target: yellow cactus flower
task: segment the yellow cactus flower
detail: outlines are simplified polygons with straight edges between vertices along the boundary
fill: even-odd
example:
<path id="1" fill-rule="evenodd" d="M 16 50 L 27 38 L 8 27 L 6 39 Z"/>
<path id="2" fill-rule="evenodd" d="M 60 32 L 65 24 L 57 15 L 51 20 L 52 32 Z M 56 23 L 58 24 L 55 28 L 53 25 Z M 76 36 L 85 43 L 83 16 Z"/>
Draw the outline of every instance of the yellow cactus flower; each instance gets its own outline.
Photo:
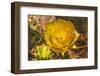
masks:
<path id="1" fill-rule="evenodd" d="M 36 51 L 37 59 L 40 60 L 48 60 L 48 59 L 52 58 L 53 54 L 51 49 L 47 46 L 44 44 L 43 44 L 39 46 L 36 46 Z"/>
<path id="2" fill-rule="evenodd" d="M 72 47 L 75 43 L 79 36 L 79 35 L 76 30 L 72 22 L 70 21 L 62 20 L 64 19 L 59 19 L 59 20 L 49 23 L 48 24 L 46 30 L 44 34 L 44 38 L 46 42 L 47 45 L 55 51 L 53 52 L 60 53 L 61 53 L 63 56 L 65 52 L 69 50 L 68 49 Z"/>

